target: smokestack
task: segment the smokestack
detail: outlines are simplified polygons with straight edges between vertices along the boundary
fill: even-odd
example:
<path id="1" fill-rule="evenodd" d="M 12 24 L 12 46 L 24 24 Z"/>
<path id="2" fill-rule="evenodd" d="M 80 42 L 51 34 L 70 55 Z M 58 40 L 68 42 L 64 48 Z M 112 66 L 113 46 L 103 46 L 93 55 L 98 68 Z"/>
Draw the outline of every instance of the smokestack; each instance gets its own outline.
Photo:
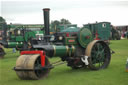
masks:
<path id="1" fill-rule="evenodd" d="M 44 24 L 45 34 L 46 36 L 50 34 L 49 23 L 49 13 L 50 9 L 49 8 L 45 8 L 43 9 L 44 15 Z"/>

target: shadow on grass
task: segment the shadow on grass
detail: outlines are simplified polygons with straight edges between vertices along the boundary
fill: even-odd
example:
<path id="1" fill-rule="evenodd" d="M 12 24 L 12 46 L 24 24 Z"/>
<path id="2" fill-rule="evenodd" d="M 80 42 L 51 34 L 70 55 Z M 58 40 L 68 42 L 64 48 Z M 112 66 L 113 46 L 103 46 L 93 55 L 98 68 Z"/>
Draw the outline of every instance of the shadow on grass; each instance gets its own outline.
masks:
<path id="1" fill-rule="evenodd" d="M 65 75 L 69 75 L 67 77 L 69 76 L 73 76 L 73 74 L 78 74 L 79 76 L 79 73 L 85 73 L 89 74 L 88 73 L 93 71 L 88 68 L 75 69 L 64 67 L 66 68 L 62 68 L 56 67 L 58 68 L 51 69 L 50 73 L 48 74 L 49 75 L 44 78 L 39 80 L 39 81 L 42 80 L 40 81 L 47 79 L 45 80 L 50 79 L 58 77 L 58 78 Z M 30 82 L 34 82 L 37 80 L 22 80 L 17 77 L 14 77 L 13 80 L 24 82 L 27 82 L 25 83 L 32 81 Z"/>
<path id="2" fill-rule="evenodd" d="M 50 77 L 51 76 L 55 77 L 53 76 L 57 76 L 58 78 L 58 76 L 67 75 L 72 75 L 82 73 L 87 73 L 87 74 L 93 71 L 88 68 L 83 68 L 77 69 L 73 69 L 69 67 L 70 68 L 56 68 L 58 69 L 54 68 L 54 70 L 51 70 L 51 72 L 49 76 Z"/>

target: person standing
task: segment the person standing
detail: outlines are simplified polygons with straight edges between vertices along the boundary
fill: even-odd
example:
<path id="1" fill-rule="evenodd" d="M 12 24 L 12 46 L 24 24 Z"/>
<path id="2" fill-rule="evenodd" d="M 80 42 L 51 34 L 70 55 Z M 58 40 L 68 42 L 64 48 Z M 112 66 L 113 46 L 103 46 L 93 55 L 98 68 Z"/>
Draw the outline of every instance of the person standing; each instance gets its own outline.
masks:
<path id="1" fill-rule="evenodd" d="M 128 38 L 128 32 L 127 30 L 126 34 L 127 40 Z"/>
<path id="2" fill-rule="evenodd" d="M 16 49 L 14 47 L 13 49 L 13 53 L 16 53 Z"/>

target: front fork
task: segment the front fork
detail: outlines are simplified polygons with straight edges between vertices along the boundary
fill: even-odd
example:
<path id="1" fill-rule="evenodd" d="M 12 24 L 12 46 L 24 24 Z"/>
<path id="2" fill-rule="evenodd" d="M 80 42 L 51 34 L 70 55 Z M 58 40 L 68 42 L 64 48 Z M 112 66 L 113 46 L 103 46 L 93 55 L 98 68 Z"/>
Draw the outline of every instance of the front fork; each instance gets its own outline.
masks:
<path id="1" fill-rule="evenodd" d="M 40 54 L 41 64 L 42 67 L 46 66 L 45 65 L 45 57 L 46 55 L 44 51 L 21 51 L 21 53 L 19 54 L 24 55 L 29 55 L 36 54 Z"/>

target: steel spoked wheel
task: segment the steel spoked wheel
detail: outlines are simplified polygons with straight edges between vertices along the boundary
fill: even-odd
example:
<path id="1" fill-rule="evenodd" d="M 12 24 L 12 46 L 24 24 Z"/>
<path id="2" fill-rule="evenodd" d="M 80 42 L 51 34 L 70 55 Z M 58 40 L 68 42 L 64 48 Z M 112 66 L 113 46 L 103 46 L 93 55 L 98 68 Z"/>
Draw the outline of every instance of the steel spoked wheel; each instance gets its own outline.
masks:
<path id="1" fill-rule="evenodd" d="M 109 65 L 111 57 L 110 50 L 107 44 L 102 41 L 100 41 L 94 40 L 94 41 L 90 43 L 87 47 L 86 51 L 86 55 L 90 58 L 88 58 L 89 64 L 89 68 L 93 70 L 97 70 L 107 68 L 108 64 Z"/>
<path id="2" fill-rule="evenodd" d="M 40 55 L 36 54 L 32 55 L 22 55 L 18 58 L 16 62 L 16 66 L 15 69 L 19 69 L 20 70 L 16 70 L 16 74 L 17 74 L 19 78 L 24 80 L 25 78 L 25 80 L 28 79 L 36 79 L 34 80 L 39 79 L 41 79 L 47 76 L 50 70 L 51 69 L 39 69 L 41 68 L 41 64 Z M 47 57 L 45 57 L 45 66 L 48 66 L 50 64 Z M 32 70 L 27 70 L 30 69 Z"/>

